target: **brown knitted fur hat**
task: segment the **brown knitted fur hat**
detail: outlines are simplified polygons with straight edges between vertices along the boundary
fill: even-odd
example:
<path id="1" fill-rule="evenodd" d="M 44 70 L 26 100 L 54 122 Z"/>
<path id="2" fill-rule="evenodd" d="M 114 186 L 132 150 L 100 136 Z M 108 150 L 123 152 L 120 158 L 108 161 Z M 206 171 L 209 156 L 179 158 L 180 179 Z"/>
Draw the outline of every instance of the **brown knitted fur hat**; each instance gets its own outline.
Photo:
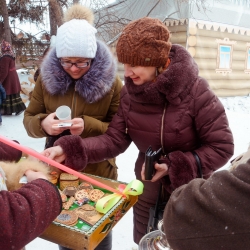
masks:
<path id="1" fill-rule="evenodd" d="M 124 29 L 118 40 L 116 48 L 117 55 L 118 61 L 125 64 L 129 64 L 137 66 L 154 66 L 158 67 L 163 66 L 166 64 L 171 47 L 171 43 L 169 41 L 170 33 L 166 26 L 158 19 L 148 18 L 150 17 L 146 17 L 130 22 Z"/>

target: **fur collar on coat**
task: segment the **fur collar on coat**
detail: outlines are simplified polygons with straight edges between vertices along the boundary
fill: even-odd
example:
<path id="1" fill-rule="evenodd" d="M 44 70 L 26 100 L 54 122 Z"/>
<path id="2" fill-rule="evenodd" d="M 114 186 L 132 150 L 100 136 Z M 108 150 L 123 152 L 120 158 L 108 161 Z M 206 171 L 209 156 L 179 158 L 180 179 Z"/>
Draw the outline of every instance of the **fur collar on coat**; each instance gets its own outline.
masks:
<path id="1" fill-rule="evenodd" d="M 50 51 L 46 57 L 45 57 L 41 66 L 41 74 L 43 83 L 47 91 L 52 95 L 64 95 L 67 91 L 70 85 L 75 82 L 75 90 L 84 98 L 86 102 L 91 103 L 96 102 L 105 96 L 110 90 L 112 86 L 115 79 L 116 71 L 116 64 L 115 60 L 108 47 L 103 43 L 97 40 L 97 50 L 95 58 L 92 61 L 91 66 L 88 72 L 79 79 L 77 80 L 72 79 L 70 75 L 64 70 L 59 61 L 57 57 L 55 48 Z"/>
<path id="2" fill-rule="evenodd" d="M 192 87 L 198 77 L 198 67 L 195 61 L 190 55 L 185 48 L 179 45 L 172 45 L 169 57 L 171 61 L 167 69 L 163 73 L 158 76 L 154 82 L 148 82 L 144 84 L 139 86 L 134 84 L 130 77 L 125 77 L 125 84 L 127 88 L 130 98 L 138 102 L 145 103 L 150 103 L 161 104 L 167 101 L 174 105 L 179 105 L 184 98 L 189 94 Z"/>

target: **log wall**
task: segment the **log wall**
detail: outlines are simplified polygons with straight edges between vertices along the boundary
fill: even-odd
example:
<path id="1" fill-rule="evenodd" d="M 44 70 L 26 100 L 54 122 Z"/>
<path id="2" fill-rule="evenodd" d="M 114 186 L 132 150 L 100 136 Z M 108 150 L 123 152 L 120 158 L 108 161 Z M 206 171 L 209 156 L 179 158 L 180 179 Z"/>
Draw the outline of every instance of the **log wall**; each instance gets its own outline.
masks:
<path id="1" fill-rule="evenodd" d="M 200 70 L 199 75 L 207 79 L 210 86 L 213 91 L 219 96 L 224 97 L 228 96 L 247 95 L 250 93 L 250 74 L 247 74 L 244 72 L 245 68 L 245 64 L 247 49 L 247 44 L 250 40 L 250 37 L 246 34 L 239 34 L 218 31 L 213 30 L 199 29 L 193 30 L 188 35 L 187 44 L 187 48 L 193 56 L 198 65 Z M 235 41 L 236 43 L 232 45 L 233 47 L 231 70 L 231 72 L 223 74 L 221 73 L 216 73 L 217 65 L 218 48 L 218 44 L 217 39 L 224 40 L 224 38 L 228 38 L 230 42 Z"/>
<path id="2" fill-rule="evenodd" d="M 250 93 L 250 74 L 244 73 L 245 67 L 246 54 L 247 45 L 250 41 L 250 32 L 248 31 L 244 33 L 239 32 L 239 34 L 231 33 L 226 29 L 220 30 L 220 28 L 217 30 L 202 28 L 198 26 L 189 25 L 187 21 L 177 25 L 170 24 L 166 24 L 171 34 L 170 41 L 174 44 L 180 44 L 188 50 L 195 60 L 199 67 L 199 75 L 205 78 L 208 82 L 212 90 L 220 97 L 232 96 L 247 95 Z M 216 72 L 217 65 L 218 45 L 217 39 L 224 40 L 222 39 L 227 38 L 231 41 L 237 41 L 233 46 L 232 62 L 231 69 L 231 73 L 222 74 Z M 122 80 L 124 75 L 123 65 L 118 62 L 118 73 Z M 115 43 L 112 46 L 112 51 L 115 56 Z"/>
<path id="3" fill-rule="evenodd" d="M 171 36 L 170 35 L 170 40 L 172 44 L 179 44 L 186 48 L 187 40 L 187 24 L 183 24 L 185 25 L 175 26 L 168 26 L 167 28 L 169 29 Z"/>

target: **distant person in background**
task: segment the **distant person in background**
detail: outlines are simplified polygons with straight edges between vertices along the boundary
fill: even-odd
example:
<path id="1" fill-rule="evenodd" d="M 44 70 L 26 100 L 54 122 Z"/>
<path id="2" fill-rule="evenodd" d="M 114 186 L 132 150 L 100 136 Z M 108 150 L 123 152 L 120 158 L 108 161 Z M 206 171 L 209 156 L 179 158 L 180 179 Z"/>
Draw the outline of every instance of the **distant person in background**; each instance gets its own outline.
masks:
<path id="1" fill-rule="evenodd" d="M 1 84 L 0 87 L 0 109 L 1 111 L 2 104 L 5 100 L 6 98 L 6 94 L 5 90 Z M 2 124 L 2 116 L 0 111 L 0 127 Z"/>
<path id="2" fill-rule="evenodd" d="M 1 50 L 2 54 L 0 58 L 0 83 L 4 88 L 6 92 L 6 98 L 5 102 L 3 102 L 1 111 L 2 115 L 12 115 L 14 112 L 16 116 L 17 115 L 21 114 L 26 108 L 26 107 L 22 100 L 20 96 L 20 92 L 21 88 L 19 79 L 16 71 L 15 64 L 15 57 L 11 46 L 8 42 L 3 40 L 1 44 Z"/>

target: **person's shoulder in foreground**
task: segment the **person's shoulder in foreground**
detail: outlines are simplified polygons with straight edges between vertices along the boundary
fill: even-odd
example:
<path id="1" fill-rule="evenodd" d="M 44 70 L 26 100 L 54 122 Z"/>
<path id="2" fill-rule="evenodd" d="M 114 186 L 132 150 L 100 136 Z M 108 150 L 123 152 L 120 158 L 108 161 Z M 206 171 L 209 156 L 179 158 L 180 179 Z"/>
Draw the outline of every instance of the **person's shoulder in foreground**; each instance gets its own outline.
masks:
<path id="1" fill-rule="evenodd" d="M 5 173 L 1 167 L 6 162 L 16 162 L 21 158 L 22 152 L 7 145 L 1 142 L 0 143 L 0 161 L 4 161 L 0 165 L 0 179 L 1 183 L 0 188 L 0 204 L 1 208 L 0 217 L 0 249 L 20 249 L 37 237 L 45 230 L 61 211 L 62 205 L 60 195 L 56 187 L 46 179 L 46 176 L 40 172 L 36 172 L 29 170 L 25 173 L 29 182 L 20 188 L 14 191 L 7 191 L 5 183 L 6 176 Z"/>
<path id="2" fill-rule="evenodd" d="M 224 249 L 228 250 L 241 249 L 250 249 L 250 225 L 249 223 L 250 215 L 249 211 L 250 203 L 249 195 L 250 191 L 250 159 L 245 164 L 241 164 L 235 169 L 231 171 L 225 170 L 217 171 L 208 180 L 200 179 L 196 179 L 174 191 L 169 201 L 166 206 L 164 214 L 164 228 L 168 242 L 174 250 L 190 249 L 195 250 L 211 250 Z"/>
<path id="3" fill-rule="evenodd" d="M 61 203 L 59 194 L 54 185 L 47 180 L 37 179 L 27 184 L 26 184 L 21 188 L 15 191 L 0 191 L 0 203 L 1 207 L 0 218 L 0 225 L 1 229 L 0 236 L 0 249 L 20 249 L 37 237 L 42 234 L 44 230 L 45 230 L 61 211 Z"/>

